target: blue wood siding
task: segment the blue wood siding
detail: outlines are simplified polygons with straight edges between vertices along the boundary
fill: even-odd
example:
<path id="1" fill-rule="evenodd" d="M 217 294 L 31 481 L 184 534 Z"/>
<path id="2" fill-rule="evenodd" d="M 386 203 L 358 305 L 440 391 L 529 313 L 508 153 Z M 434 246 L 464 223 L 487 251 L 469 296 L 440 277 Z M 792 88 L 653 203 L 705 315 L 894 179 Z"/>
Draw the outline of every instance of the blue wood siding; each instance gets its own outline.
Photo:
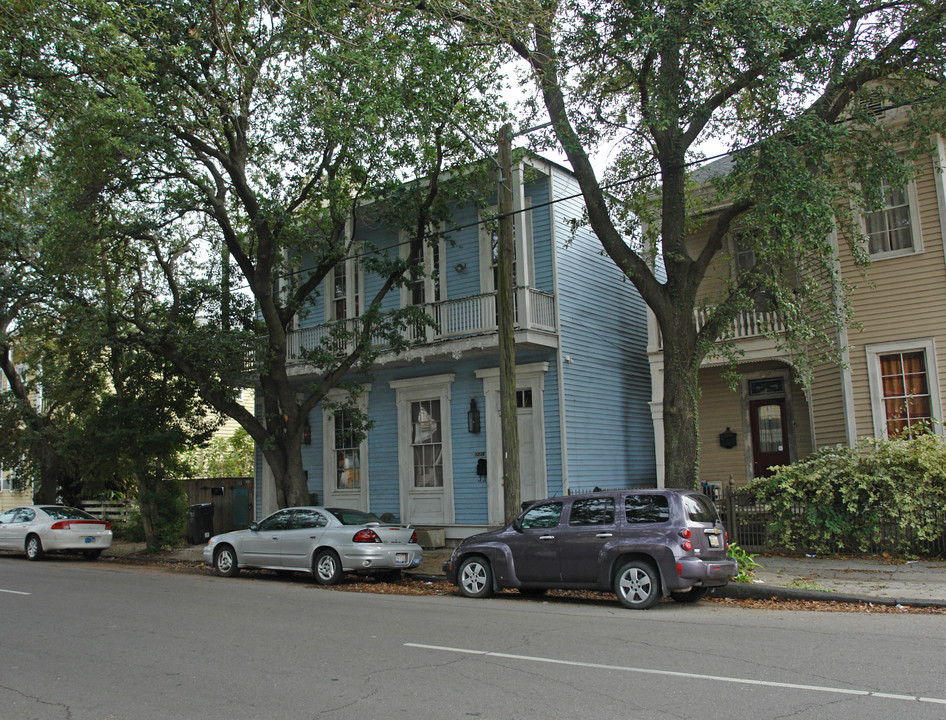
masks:
<path id="1" fill-rule="evenodd" d="M 576 492 L 600 488 L 652 486 L 656 481 L 652 419 L 649 410 L 650 378 L 646 352 L 647 337 L 645 304 L 611 259 L 601 253 L 601 244 L 588 227 L 573 233 L 570 220 L 582 217 L 583 205 L 579 197 L 553 205 L 556 228 L 558 289 L 566 427 L 569 489 Z M 560 171 L 553 176 L 557 198 L 577 194 L 579 187 L 570 175 Z"/>

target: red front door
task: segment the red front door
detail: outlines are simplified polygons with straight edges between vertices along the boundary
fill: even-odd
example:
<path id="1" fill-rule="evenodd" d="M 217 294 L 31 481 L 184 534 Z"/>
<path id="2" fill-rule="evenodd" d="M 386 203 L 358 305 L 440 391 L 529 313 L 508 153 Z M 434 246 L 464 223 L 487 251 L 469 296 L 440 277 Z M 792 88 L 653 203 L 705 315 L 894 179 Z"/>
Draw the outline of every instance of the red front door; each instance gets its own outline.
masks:
<path id="1" fill-rule="evenodd" d="M 750 415 L 753 449 L 753 469 L 754 477 L 763 477 L 771 474 L 770 466 L 783 465 L 791 462 L 788 444 L 788 432 L 785 399 L 773 399 L 750 401 Z"/>

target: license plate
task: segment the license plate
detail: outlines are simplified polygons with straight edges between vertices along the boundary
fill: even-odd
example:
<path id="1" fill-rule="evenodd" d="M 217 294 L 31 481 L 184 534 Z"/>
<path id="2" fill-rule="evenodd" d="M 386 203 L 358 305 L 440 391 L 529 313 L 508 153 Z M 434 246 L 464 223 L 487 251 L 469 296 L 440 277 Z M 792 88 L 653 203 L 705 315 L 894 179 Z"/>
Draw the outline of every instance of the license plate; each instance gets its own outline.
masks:
<path id="1" fill-rule="evenodd" d="M 401 564 L 406 564 L 408 560 L 407 553 L 396 553 L 396 563 Z"/>
<path id="2" fill-rule="evenodd" d="M 708 535 L 709 545 L 712 548 L 720 548 L 720 539 L 719 535 L 715 534 L 710 534 L 712 535 Z"/>
<path id="3" fill-rule="evenodd" d="M 95 542 L 95 538 L 93 537 L 85 537 L 84 540 L 85 543 L 93 543 Z"/>

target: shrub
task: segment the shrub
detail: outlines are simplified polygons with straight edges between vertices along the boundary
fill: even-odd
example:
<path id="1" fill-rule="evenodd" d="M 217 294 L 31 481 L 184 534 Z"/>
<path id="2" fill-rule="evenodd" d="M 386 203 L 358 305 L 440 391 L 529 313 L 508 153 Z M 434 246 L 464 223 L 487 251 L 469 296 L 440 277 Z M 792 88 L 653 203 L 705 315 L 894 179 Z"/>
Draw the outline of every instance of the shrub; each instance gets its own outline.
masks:
<path id="1" fill-rule="evenodd" d="M 944 532 L 942 509 L 946 506 L 946 439 L 932 433 L 897 439 L 866 439 L 856 448 L 833 447 L 822 450 L 797 463 L 779 468 L 771 477 L 755 479 L 747 488 L 760 501 L 768 505 L 772 515 L 767 544 L 774 549 L 805 550 L 818 553 L 865 552 L 880 549 L 902 554 L 924 553 Z"/>

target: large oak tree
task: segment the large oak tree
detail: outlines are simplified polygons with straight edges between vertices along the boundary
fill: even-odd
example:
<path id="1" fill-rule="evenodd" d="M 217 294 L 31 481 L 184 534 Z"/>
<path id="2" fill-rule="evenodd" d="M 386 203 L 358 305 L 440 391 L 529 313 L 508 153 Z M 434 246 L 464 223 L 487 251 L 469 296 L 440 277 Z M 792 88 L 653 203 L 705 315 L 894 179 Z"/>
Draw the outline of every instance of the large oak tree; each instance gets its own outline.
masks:
<path id="1" fill-rule="evenodd" d="M 787 323 L 799 362 L 846 310 L 835 272 L 830 236 L 835 227 L 863 259 L 856 209 L 880 207 L 884 183 L 901 184 L 911 173 L 911 160 L 929 151 L 930 134 L 943 131 L 946 60 L 946 4 L 927 0 L 830 0 L 802 2 L 795 0 L 577 0 L 479 3 L 435 0 L 424 7 L 463 24 L 486 28 L 527 64 L 527 84 L 536 90 L 535 107 L 552 122 L 554 144 L 564 152 L 578 179 L 587 209 L 585 220 L 655 314 L 664 341 L 663 414 L 666 485 L 692 488 L 698 477 L 698 372 L 702 361 L 741 311 L 749 309 L 764 288 Z M 733 233 L 739 231 L 755 255 L 756 265 L 739 273 L 710 307 L 701 307 L 701 285 Z M 708 146 L 728 152 L 725 171 L 698 168 Z M 604 147 L 611 162 L 603 178 L 598 176 L 592 157 Z M 697 248 L 688 244 L 698 233 L 707 240 Z M 905 108 L 901 113 L 884 113 L 883 108 Z"/>

